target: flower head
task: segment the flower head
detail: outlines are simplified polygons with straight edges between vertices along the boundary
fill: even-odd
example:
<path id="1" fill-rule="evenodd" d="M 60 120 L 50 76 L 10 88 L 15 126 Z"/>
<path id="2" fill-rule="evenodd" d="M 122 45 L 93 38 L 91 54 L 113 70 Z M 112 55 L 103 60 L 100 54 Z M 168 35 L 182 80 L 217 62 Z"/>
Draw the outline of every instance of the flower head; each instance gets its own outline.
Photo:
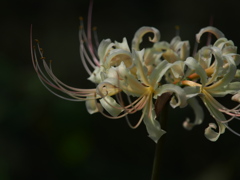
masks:
<path id="1" fill-rule="evenodd" d="M 240 112 L 239 105 L 232 109 L 228 109 L 218 102 L 214 97 L 222 97 L 228 94 L 236 94 L 233 98 L 233 100 L 237 101 L 238 93 L 240 86 L 240 82 L 236 81 L 237 67 L 239 63 L 240 57 L 237 53 L 237 48 L 232 41 L 227 40 L 221 32 L 215 28 L 211 27 L 206 27 L 200 31 L 197 35 L 197 40 L 199 40 L 202 34 L 206 32 L 210 32 L 214 34 L 217 38 L 216 42 L 212 45 L 206 46 L 200 49 L 197 53 L 194 58 L 192 57 L 187 58 L 185 62 L 186 66 L 188 66 L 190 72 L 185 80 L 180 83 L 185 86 L 189 86 L 184 89 L 191 94 L 193 99 L 195 95 L 199 95 L 209 111 L 216 121 L 218 126 L 218 133 L 213 130 L 217 128 L 216 124 L 210 123 L 208 128 L 205 131 L 205 135 L 208 139 L 212 141 L 216 141 L 220 135 L 220 134 L 224 133 L 226 127 L 232 131 L 228 125 L 231 120 L 240 116 Z M 195 124 L 199 124 L 203 120 L 198 120 L 193 123 L 185 122 L 185 127 L 190 128 Z M 191 106 L 199 106 L 196 102 Z M 198 114 L 202 111 L 194 111 Z M 228 117 L 227 119 L 226 114 Z"/>
<path id="2" fill-rule="evenodd" d="M 84 29 L 83 19 L 80 18 L 79 38 L 80 42 L 80 56 L 84 67 L 89 75 L 88 79 L 95 84 L 96 88 L 86 89 L 72 87 L 64 83 L 55 76 L 52 70 L 51 63 L 47 64 L 42 49 L 39 45 L 39 41 L 36 41 L 36 46 L 32 46 L 32 60 L 34 68 L 40 80 L 49 91 L 61 98 L 72 101 L 85 101 L 87 109 L 90 114 L 98 112 L 111 119 L 115 119 L 126 117 L 128 123 L 131 128 L 137 128 L 143 120 L 150 138 L 156 142 L 165 132 L 156 118 L 157 113 L 154 105 L 157 99 L 165 93 L 171 94 L 170 105 L 174 108 L 178 107 L 183 108 L 189 104 L 192 108 L 196 115 L 195 119 L 192 123 L 188 118 L 183 124 L 186 129 L 191 129 L 196 125 L 201 124 L 204 118 L 202 108 L 198 102 L 197 95 L 201 98 L 212 116 L 215 118 L 217 125 L 211 122 L 205 132 L 205 136 L 212 141 L 216 141 L 226 128 L 238 135 L 239 135 L 227 125 L 234 118 L 239 119 L 240 115 L 240 104 L 232 109 L 228 109 L 217 101 L 214 97 L 222 97 L 228 94 L 232 94 L 232 100 L 240 102 L 240 70 L 237 70 L 237 66 L 240 62 L 240 57 L 237 53 L 237 48 L 232 41 L 225 38 L 223 33 L 214 27 L 207 27 L 200 30 L 196 37 L 197 42 L 199 42 L 202 34 L 206 32 L 214 34 L 218 40 L 212 45 L 208 44 L 200 49 L 191 57 L 189 52 L 190 50 L 190 45 L 189 41 L 182 41 L 179 35 L 175 37 L 170 42 L 160 41 L 160 33 L 156 28 L 144 26 L 137 30 L 132 40 L 130 47 L 125 37 L 122 42 L 112 41 L 106 38 L 99 43 L 95 30 L 93 34 L 95 42 L 93 44 L 91 28 L 91 21 L 88 21 L 87 33 Z M 143 38 L 148 33 L 152 33 L 153 37 L 148 40 L 153 43 L 152 47 L 140 49 L 140 44 Z M 128 116 L 139 111 L 141 114 L 138 122 L 135 126 L 131 124 Z M 68 96 L 61 95 L 55 91 L 60 91 Z M 123 96 L 128 100 L 125 103 Z M 91 19 L 91 12 L 88 18 Z M 218 127 L 218 132 L 214 131 Z M 38 59 L 42 61 L 41 65 Z"/>

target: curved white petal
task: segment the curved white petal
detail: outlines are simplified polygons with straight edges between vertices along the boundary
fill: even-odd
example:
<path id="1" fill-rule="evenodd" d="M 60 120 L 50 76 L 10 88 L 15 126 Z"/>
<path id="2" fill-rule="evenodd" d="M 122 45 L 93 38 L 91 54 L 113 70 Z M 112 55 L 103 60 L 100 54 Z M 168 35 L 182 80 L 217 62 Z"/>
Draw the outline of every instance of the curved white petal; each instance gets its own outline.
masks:
<path id="1" fill-rule="evenodd" d="M 185 65 L 184 61 L 177 61 L 174 63 L 173 64 L 171 68 L 171 72 L 172 71 L 174 77 L 178 79 L 178 78 L 182 78 L 184 75 L 184 69 Z"/>
<path id="2" fill-rule="evenodd" d="M 198 34 L 196 34 L 196 40 L 199 44 L 200 40 L 200 39 L 203 33 L 204 34 L 206 32 L 208 32 L 213 34 L 217 37 L 215 38 L 220 38 L 224 37 L 224 35 L 221 31 L 214 27 L 210 26 L 207 27 L 203 28 L 202 28 Z"/>
<path id="3" fill-rule="evenodd" d="M 130 52 L 129 46 L 128 45 L 127 40 L 124 36 L 122 43 L 120 43 L 116 41 L 115 40 L 115 45 L 117 49 L 122 49 Z"/>
<path id="4" fill-rule="evenodd" d="M 240 102 L 240 92 L 236 93 L 238 94 L 233 95 L 231 99 L 234 101 L 238 102 L 239 104 Z"/>
<path id="5" fill-rule="evenodd" d="M 234 61 L 232 57 L 230 56 L 223 56 L 226 58 L 224 58 L 228 63 L 228 68 L 226 74 L 221 79 L 210 86 L 204 88 L 207 90 L 211 89 L 214 90 L 216 88 L 225 87 L 223 86 L 227 85 L 233 80 L 236 73 L 236 66 Z"/>
<path id="6" fill-rule="evenodd" d="M 161 52 L 165 50 L 170 48 L 170 44 L 169 43 L 165 41 L 160 41 L 162 42 L 158 42 L 154 43 L 153 48 L 156 50 L 154 51 Z"/>
<path id="7" fill-rule="evenodd" d="M 104 98 L 100 99 L 100 102 L 102 106 L 111 116 L 116 117 L 123 111 L 123 109 L 115 100 L 115 99 L 109 96 L 105 96 Z"/>
<path id="8" fill-rule="evenodd" d="M 114 85 L 115 81 L 111 81 L 109 77 L 108 82 L 106 81 L 101 82 L 96 88 L 96 91 L 97 95 L 98 95 L 103 98 L 103 97 L 107 96 L 111 96 L 116 94 L 121 90 L 116 86 Z"/>
<path id="9" fill-rule="evenodd" d="M 211 49 L 215 58 L 214 65 L 214 71 L 211 77 L 210 79 L 209 77 L 207 84 L 210 84 L 216 80 L 217 78 L 222 72 L 223 63 L 224 63 L 222 58 L 221 55 L 220 49 L 215 47 L 212 47 Z"/>
<path id="10" fill-rule="evenodd" d="M 205 85 L 207 82 L 207 75 L 205 71 L 202 67 L 194 58 L 190 57 L 188 57 L 185 62 L 185 63 L 190 69 L 195 71 L 200 77 L 202 85 L 202 86 L 206 86 Z"/>
<path id="11" fill-rule="evenodd" d="M 227 85 L 223 87 L 219 86 L 221 87 L 217 87 L 213 89 L 208 89 L 208 93 L 212 95 L 214 97 L 222 97 L 228 94 L 233 94 L 237 93 L 240 89 L 240 82 L 234 82 L 230 83 Z"/>
<path id="12" fill-rule="evenodd" d="M 201 87 L 199 86 L 187 86 L 182 89 L 186 92 L 185 93 L 188 100 L 189 99 L 198 95 L 201 93 Z"/>
<path id="13" fill-rule="evenodd" d="M 218 140 L 219 136 L 225 132 L 225 127 L 222 123 L 218 123 L 218 130 L 219 128 L 218 132 L 215 131 L 217 128 L 216 124 L 212 123 L 209 123 L 209 125 L 205 130 L 205 137 L 211 141 L 215 142 L 216 141 Z"/>
<path id="14" fill-rule="evenodd" d="M 213 45 L 213 46 L 217 47 L 221 49 L 223 49 L 226 44 L 234 46 L 233 42 L 232 41 L 228 41 L 228 39 L 224 37 L 217 39 Z"/>
<path id="15" fill-rule="evenodd" d="M 181 38 L 178 36 L 177 36 L 173 38 L 170 43 L 170 47 L 173 51 L 178 53 L 178 55 L 181 60 L 185 60 L 189 55 L 190 47 L 189 41 L 181 41 Z"/>
<path id="16" fill-rule="evenodd" d="M 137 71 L 138 80 L 139 80 L 146 85 L 150 85 L 149 84 L 147 77 L 147 68 L 143 65 L 144 63 L 143 61 L 144 51 L 145 53 L 144 49 L 141 51 L 137 51 L 133 50 L 132 54 L 133 52 L 134 63 L 136 67 Z"/>
<path id="17" fill-rule="evenodd" d="M 160 123 L 156 120 L 155 121 L 156 116 L 153 104 L 151 99 L 149 99 L 147 104 L 146 105 L 143 110 L 144 116 L 144 117 L 143 121 L 146 126 L 146 128 L 150 138 L 156 143 L 157 143 L 161 136 L 166 133 L 165 131 L 161 129 Z"/>
<path id="18" fill-rule="evenodd" d="M 122 61 L 121 63 L 116 69 L 118 73 L 119 77 L 119 88 L 123 90 L 126 94 L 131 95 L 137 97 L 141 96 L 142 95 L 147 92 L 147 87 L 145 86 L 140 82 L 138 80 L 130 71 L 130 69 L 126 68 L 125 64 Z"/>
<path id="19" fill-rule="evenodd" d="M 151 40 L 151 38 L 148 39 L 152 42 L 158 42 L 160 39 L 160 33 L 156 28 L 152 27 L 140 27 L 142 28 L 138 29 L 134 36 L 134 37 L 132 41 L 132 49 L 139 50 L 139 46 L 142 41 L 142 37 L 147 33 L 153 33 L 154 35 L 154 36 Z"/>
<path id="20" fill-rule="evenodd" d="M 106 40 L 102 40 L 98 48 L 98 54 L 100 61 L 100 62 L 102 65 L 105 61 L 105 59 L 109 52 L 112 48 L 114 46 L 114 42 L 113 44 L 110 39 L 104 39 Z"/>
<path id="21" fill-rule="evenodd" d="M 201 48 L 194 57 L 199 63 L 203 68 L 204 69 L 205 69 L 209 68 L 212 62 L 212 52 L 211 47 L 207 46 L 205 46 Z"/>
<path id="22" fill-rule="evenodd" d="M 159 83 L 162 78 L 172 65 L 173 64 L 168 63 L 165 59 L 164 61 L 160 62 L 157 66 L 153 71 L 149 77 L 149 81 L 152 87 L 155 89 L 158 87 L 158 81 Z"/>
<path id="23" fill-rule="evenodd" d="M 181 108 L 186 106 L 187 104 L 187 100 L 185 92 L 182 88 L 176 85 L 170 84 L 165 84 L 156 89 L 154 94 L 154 98 L 157 98 L 157 96 L 161 96 L 163 93 L 170 92 L 175 93 L 176 97 L 177 95 L 177 102 L 173 96 L 170 102 L 170 105 L 174 108 L 178 107 L 177 106 L 181 107 Z"/>
<path id="24" fill-rule="evenodd" d="M 202 108 L 198 102 L 196 98 L 190 98 L 189 100 L 188 98 L 188 103 L 191 107 L 193 110 L 195 114 L 195 120 L 192 122 L 191 123 L 189 118 L 188 118 L 184 121 L 183 126 L 185 128 L 188 130 L 190 130 L 196 125 L 197 125 L 201 124 L 204 118 L 204 112 Z"/>
<path id="25" fill-rule="evenodd" d="M 100 67 L 96 67 L 93 72 L 88 79 L 89 80 L 93 82 L 94 83 L 99 84 L 102 80 L 102 78 L 101 73 L 105 71 L 105 70 L 101 65 Z"/>
<path id="26" fill-rule="evenodd" d="M 132 64 L 132 54 L 128 51 L 121 49 L 114 49 L 110 51 L 109 55 L 108 55 L 104 64 L 104 66 L 107 70 L 108 69 L 112 66 L 119 66 L 120 63 L 123 62 L 125 63 L 126 67 L 130 67 Z"/>
<path id="27" fill-rule="evenodd" d="M 177 53 L 175 52 L 171 49 L 167 49 L 163 54 L 164 59 L 168 61 L 169 63 L 173 63 L 180 59 Z"/>
<path id="28" fill-rule="evenodd" d="M 94 99 L 86 98 L 90 100 L 86 100 L 86 104 L 85 102 L 86 106 L 86 108 L 89 114 L 93 114 L 94 113 L 99 112 L 99 110 L 97 106 L 97 101 Z"/>

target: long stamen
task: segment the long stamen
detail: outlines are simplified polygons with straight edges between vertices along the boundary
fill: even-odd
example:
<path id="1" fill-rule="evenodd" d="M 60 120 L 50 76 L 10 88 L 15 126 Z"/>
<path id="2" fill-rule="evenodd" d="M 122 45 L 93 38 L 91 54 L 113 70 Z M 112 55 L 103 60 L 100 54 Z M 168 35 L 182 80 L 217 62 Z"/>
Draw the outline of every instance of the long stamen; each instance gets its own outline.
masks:
<path id="1" fill-rule="evenodd" d="M 219 110 L 221 112 L 227 115 L 232 116 L 230 118 L 224 121 L 223 120 L 215 119 L 218 121 L 222 123 L 227 123 L 233 120 L 234 119 L 239 119 L 240 115 L 240 114 L 239 110 L 235 111 L 232 111 L 232 110 L 225 107 L 213 98 L 208 92 L 204 90 L 204 94 L 214 108 Z M 240 106 L 239 104 L 238 106 Z"/>
<path id="2" fill-rule="evenodd" d="M 91 30 L 92 13 L 93 4 L 93 0 L 90 0 L 90 2 L 88 14 L 88 22 L 87 27 L 88 25 L 87 32 L 87 37 L 88 47 L 91 54 L 93 58 L 93 60 L 97 66 L 100 66 L 99 62 L 94 53 L 92 41 Z"/>
<path id="3" fill-rule="evenodd" d="M 126 117 L 127 123 L 130 128 L 135 129 L 138 127 L 139 127 L 139 126 L 143 120 L 144 116 L 144 114 L 143 112 L 140 118 L 137 123 L 133 126 L 130 122 L 127 116 Z"/>
<path id="4" fill-rule="evenodd" d="M 93 33 L 96 47 L 97 46 L 98 47 L 99 46 L 99 42 L 97 32 L 97 27 L 93 27 Z M 97 52 L 97 50 L 95 51 Z M 98 53 L 96 53 L 96 54 L 97 54 Z"/>
<path id="5" fill-rule="evenodd" d="M 226 124 L 224 124 L 225 127 L 233 133 L 238 136 L 240 136 L 240 134 L 235 131 L 232 129 Z"/>
<path id="6" fill-rule="evenodd" d="M 30 33 L 30 37 L 31 53 L 33 66 L 35 70 L 36 71 L 41 83 L 52 93 L 57 96 L 63 99 L 71 101 L 81 101 L 86 100 L 86 96 L 92 99 L 96 99 L 96 90 L 94 89 L 81 89 L 72 87 L 65 84 L 61 81 L 53 74 L 51 66 L 51 60 L 50 62 L 50 66 L 48 66 L 43 55 L 43 51 L 41 47 L 39 46 L 39 42 L 40 41 L 36 40 L 38 52 L 40 55 L 40 59 L 42 60 L 44 69 L 45 69 L 47 74 L 51 79 L 51 80 L 44 74 L 38 62 L 38 59 L 36 49 L 33 45 L 32 42 L 32 28 L 31 26 Z M 72 97 L 73 98 L 68 98 L 56 93 L 47 86 L 47 85 L 68 95 Z"/>

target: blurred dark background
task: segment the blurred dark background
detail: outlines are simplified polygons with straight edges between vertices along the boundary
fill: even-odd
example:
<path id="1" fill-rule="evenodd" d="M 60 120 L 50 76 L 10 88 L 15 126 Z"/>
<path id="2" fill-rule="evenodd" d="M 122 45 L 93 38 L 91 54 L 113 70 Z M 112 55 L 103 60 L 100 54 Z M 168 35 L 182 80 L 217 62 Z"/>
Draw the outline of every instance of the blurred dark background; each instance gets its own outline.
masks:
<path id="1" fill-rule="evenodd" d="M 47 91 L 39 81 L 31 63 L 30 48 L 30 25 L 33 24 L 33 38 L 39 39 L 46 57 L 53 60 L 53 69 L 56 75 L 64 82 L 72 86 L 82 88 L 91 88 L 95 86 L 87 81 L 87 74 L 82 66 L 79 55 L 78 29 L 79 23 L 78 17 L 83 15 L 86 23 L 89 0 L 48 0 L 34 1 L 27 0 L 23 1 L 1 1 L 0 14 L 0 113 L 0 180 L 38 179 L 123 180 L 146 180 L 150 179 L 155 147 L 155 143 L 148 138 L 144 123 L 136 130 L 130 129 L 124 119 L 116 120 L 106 119 L 101 114 L 88 115 L 84 103 L 69 102 L 58 98 Z M 133 1 L 126 1 L 101 0 L 94 2 L 93 13 L 93 25 L 98 27 L 99 40 L 108 38 L 119 41 L 126 36 L 130 44 L 136 30 L 142 26 L 153 26 L 161 31 L 162 40 L 170 41 L 175 35 L 175 25 L 179 25 L 181 38 L 189 41 L 193 47 L 196 33 L 202 28 L 209 25 L 209 19 L 213 16 L 215 26 L 225 33 L 227 38 L 233 40 L 238 47 L 240 44 L 239 21 L 240 23 L 239 4 L 235 0 L 221 1 L 164 0 Z M 239 167 L 240 151 L 240 138 L 227 131 L 215 144 L 204 137 L 204 130 L 213 119 L 206 113 L 204 123 L 190 131 L 183 129 L 182 124 L 186 117 L 194 118 L 194 114 L 190 108 L 172 110 L 170 107 L 167 140 L 164 146 L 163 166 L 161 170 L 162 180 L 229 180 L 240 179 Z M 240 133 L 239 123 L 232 122 L 232 127 Z M 226 106 L 232 107 L 231 101 L 223 100 Z"/>

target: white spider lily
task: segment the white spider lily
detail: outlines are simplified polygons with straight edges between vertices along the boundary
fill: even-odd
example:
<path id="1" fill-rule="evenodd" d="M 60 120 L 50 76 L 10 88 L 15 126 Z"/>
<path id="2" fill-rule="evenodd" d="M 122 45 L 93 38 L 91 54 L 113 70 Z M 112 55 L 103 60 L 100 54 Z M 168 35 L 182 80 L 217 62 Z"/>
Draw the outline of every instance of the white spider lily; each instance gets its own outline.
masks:
<path id="1" fill-rule="evenodd" d="M 187 102 L 186 101 L 186 96 L 184 90 L 178 86 L 171 84 L 158 85 L 165 73 L 175 64 L 169 63 L 165 60 L 159 63 L 156 67 L 151 74 L 148 73 L 143 61 L 144 55 L 144 50 L 138 51 L 133 50 L 131 55 L 127 50 L 124 54 L 129 57 L 136 68 L 136 73 L 130 69 L 133 67 L 127 67 L 123 60 L 119 66 L 113 67 L 110 68 L 107 75 L 108 77 L 101 84 L 110 84 L 120 89 L 129 96 L 138 98 L 133 102 L 124 107 L 122 102 L 117 103 L 112 97 L 108 96 L 101 101 L 102 105 L 112 117 L 108 116 L 110 118 L 120 118 L 129 114 L 133 114 L 137 111 L 142 110 L 142 115 L 139 120 L 136 126 L 132 126 L 132 128 L 135 128 L 143 121 L 145 124 L 150 138 L 157 142 L 160 137 L 166 132 L 161 129 L 159 122 L 155 120 L 156 116 L 154 109 L 154 99 L 166 92 L 170 92 L 176 94 L 177 101 L 175 100 L 175 96 L 173 96 L 170 103 L 174 109 L 176 106 L 185 107 Z M 118 112 L 120 114 L 115 114 Z"/>
<path id="2" fill-rule="evenodd" d="M 170 43 L 164 41 L 160 41 L 160 33 L 156 28 L 150 27 L 142 27 L 136 32 L 132 41 L 130 49 L 125 37 L 122 42 L 113 42 L 109 39 L 104 39 L 99 45 L 95 30 L 93 34 L 95 42 L 92 41 L 91 24 L 91 9 L 90 9 L 87 33 L 84 30 L 83 21 L 80 17 L 80 28 L 79 32 L 80 48 L 80 56 L 84 67 L 89 75 L 88 79 L 96 85 L 96 88 L 90 89 L 75 88 L 68 85 L 59 80 L 52 71 L 51 63 L 47 64 L 43 55 L 43 50 L 40 48 L 38 40 L 36 47 L 32 47 L 32 39 L 31 42 L 31 50 L 33 66 L 40 80 L 49 91 L 61 98 L 72 101 L 86 101 L 86 108 L 90 114 L 98 112 L 111 119 L 115 119 L 126 117 L 130 127 L 137 128 L 143 120 L 150 138 L 156 143 L 165 132 L 161 128 L 160 124 L 156 119 L 155 103 L 159 96 L 167 93 L 172 95 L 170 105 L 174 108 L 178 107 L 182 108 L 189 104 L 192 108 L 196 115 L 195 119 L 192 123 L 188 118 L 182 125 L 187 129 L 192 129 L 194 126 L 202 123 L 204 117 L 202 108 L 197 101 L 196 96 L 200 96 L 210 113 L 215 118 L 217 125 L 211 122 L 205 132 L 205 136 L 212 141 L 216 141 L 226 128 L 240 136 L 227 125 L 232 119 L 240 119 L 240 104 L 232 109 L 228 109 L 218 102 L 214 97 L 222 97 L 228 94 L 232 94 L 232 101 L 240 102 L 240 70 L 237 70 L 237 66 L 240 62 L 240 55 L 237 54 L 237 48 L 232 41 L 226 39 L 221 31 L 213 27 L 202 28 L 196 37 L 198 43 L 203 33 L 208 32 L 213 34 L 217 37 L 217 41 L 211 46 L 209 41 L 207 46 L 201 48 L 193 57 L 189 57 L 190 46 L 188 41 L 182 41 L 179 36 L 174 37 Z M 143 36 L 148 33 L 153 33 L 153 37 L 148 40 L 153 43 L 152 47 L 140 50 L 140 43 L 142 42 Z M 138 111 L 141 111 L 141 115 L 137 124 L 133 126 L 128 119 L 127 115 L 133 114 Z M 127 105 L 123 101 L 122 94 L 125 94 L 128 101 Z M 63 96 L 55 91 L 59 91 L 70 97 Z M 42 60 L 42 66 L 39 62 L 38 59 Z"/>
<path id="3" fill-rule="evenodd" d="M 45 74 L 39 65 L 36 48 L 32 48 L 32 58 L 34 67 L 41 81 L 47 89 L 57 96 L 67 100 L 78 101 L 86 101 L 86 105 L 87 109 L 90 114 L 100 112 L 107 117 L 115 119 L 120 118 L 137 111 L 142 110 L 142 115 L 136 126 L 129 126 L 136 128 L 143 120 L 145 124 L 150 137 L 156 142 L 166 132 L 161 129 L 159 122 L 155 120 L 156 116 L 153 103 L 153 98 L 156 98 L 166 92 L 171 92 L 177 95 L 172 97 L 171 104 L 174 108 L 178 106 L 183 107 L 186 105 L 186 97 L 184 91 L 178 86 L 170 84 L 160 85 L 159 83 L 167 71 L 172 67 L 177 67 L 179 63 L 177 61 L 170 63 L 166 60 L 162 61 L 159 56 L 154 57 L 154 61 L 159 61 L 154 69 L 149 70 L 146 66 L 145 62 L 145 50 L 138 51 L 143 35 L 150 32 L 154 34 L 154 38 L 149 40 L 154 43 L 159 42 L 160 35 L 159 31 L 151 27 L 143 27 L 138 30 L 135 35 L 132 42 L 132 53 L 127 43 L 126 38 L 124 38 L 122 43 L 116 42 L 112 42 L 108 39 L 102 41 L 99 45 L 97 52 L 95 49 L 91 40 L 91 33 L 88 29 L 87 35 L 84 30 L 82 19 L 79 33 L 80 41 L 80 54 L 84 67 L 90 76 L 88 79 L 98 86 L 94 89 L 84 89 L 76 88 L 66 85 L 56 77 L 52 71 L 51 64 L 47 65 L 42 51 L 37 41 L 37 48 L 45 70 L 47 74 Z M 121 96 L 118 95 L 118 99 L 115 100 L 112 96 L 117 94 L 122 91 L 129 96 L 138 98 L 125 107 L 121 100 Z M 54 88 L 70 96 L 71 98 L 65 97 L 53 91 L 50 87 Z M 171 43 L 173 49 L 181 49 L 182 45 L 175 47 L 174 45 L 180 42 L 178 37 L 173 43 Z M 104 109 L 110 114 L 110 116 L 104 113 Z M 148 62 L 153 62 L 148 56 Z"/>
<path id="4" fill-rule="evenodd" d="M 182 81 L 182 84 L 191 87 L 185 88 L 187 94 L 195 94 L 192 96 L 199 94 L 201 98 L 211 114 L 215 119 L 218 125 L 218 132 L 214 131 L 217 127 L 215 123 L 210 123 L 208 129 L 207 127 L 205 131 L 205 135 L 210 141 L 215 141 L 219 138 L 220 134 L 224 133 L 226 127 L 236 134 L 238 134 L 228 126 L 228 123 L 235 118 L 239 120 L 240 114 L 240 105 L 239 105 L 232 109 L 228 109 L 218 102 L 214 97 L 222 97 L 228 94 L 235 94 L 239 91 L 240 87 L 240 82 L 233 82 L 237 71 L 236 67 L 239 63 L 239 56 L 236 52 L 236 49 L 233 43 L 224 38 L 219 38 L 213 46 L 204 47 L 200 50 L 196 56 L 196 59 L 189 57 L 185 62 L 185 63 L 193 73 L 187 77 L 189 80 Z M 189 124 L 188 125 L 189 121 L 184 122 L 186 127 L 190 127 L 201 122 L 202 117 L 199 118 L 199 112 L 203 110 L 194 111 L 198 117 L 195 123 Z M 217 37 L 222 36 L 222 33 L 218 30 L 208 27 L 208 31 L 210 29 Z M 202 33 L 207 29 L 200 31 L 197 37 L 200 38 Z M 238 101 L 238 95 L 233 96 L 233 100 Z M 193 102 L 193 108 L 194 106 L 198 107 L 197 102 Z M 231 117 L 228 118 L 227 119 L 226 115 Z M 197 81 L 199 78 L 200 82 Z"/>

